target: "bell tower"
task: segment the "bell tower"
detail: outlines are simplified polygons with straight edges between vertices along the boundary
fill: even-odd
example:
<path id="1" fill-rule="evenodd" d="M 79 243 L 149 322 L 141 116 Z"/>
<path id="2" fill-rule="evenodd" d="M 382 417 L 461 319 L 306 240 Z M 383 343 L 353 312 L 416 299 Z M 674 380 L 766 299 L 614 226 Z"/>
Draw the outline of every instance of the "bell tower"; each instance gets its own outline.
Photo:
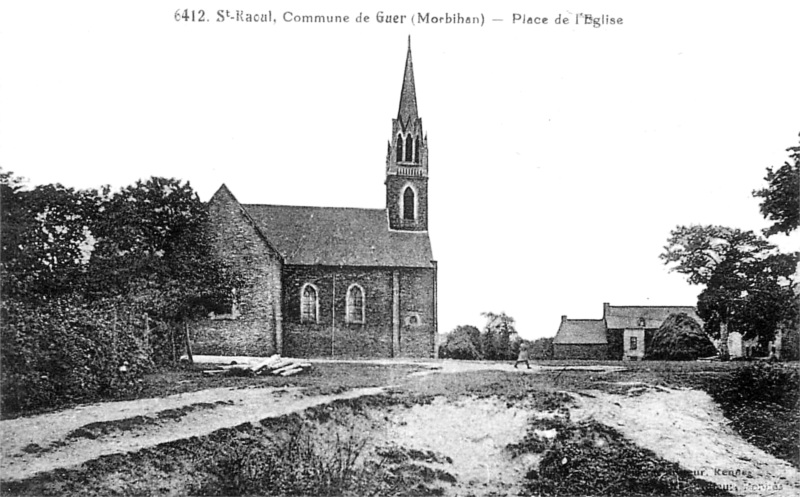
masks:
<path id="1" fill-rule="evenodd" d="M 392 134 L 388 144 L 386 164 L 386 205 L 390 229 L 406 231 L 428 231 L 428 151 L 427 136 L 423 133 L 422 121 L 418 115 L 410 41 L 410 36 L 397 118 L 392 120 Z"/>

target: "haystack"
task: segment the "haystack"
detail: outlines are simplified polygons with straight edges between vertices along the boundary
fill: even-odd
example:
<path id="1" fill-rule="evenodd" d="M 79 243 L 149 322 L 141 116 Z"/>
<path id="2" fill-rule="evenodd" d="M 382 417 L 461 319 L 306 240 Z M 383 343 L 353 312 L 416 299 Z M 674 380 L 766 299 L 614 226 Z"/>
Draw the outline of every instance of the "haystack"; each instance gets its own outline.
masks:
<path id="1" fill-rule="evenodd" d="M 704 357 L 713 356 L 718 352 L 698 322 L 685 313 L 670 314 L 654 335 L 645 359 L 658 360 L 694 360 Z"/>

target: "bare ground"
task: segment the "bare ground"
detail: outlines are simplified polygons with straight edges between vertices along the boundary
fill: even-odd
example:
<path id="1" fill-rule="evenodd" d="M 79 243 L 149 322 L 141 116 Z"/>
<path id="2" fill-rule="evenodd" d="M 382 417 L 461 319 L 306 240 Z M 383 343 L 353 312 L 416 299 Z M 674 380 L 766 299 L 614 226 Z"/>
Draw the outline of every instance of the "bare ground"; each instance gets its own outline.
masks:
<path id="1" fill-rule="evenodd" d="M 730 428 L 728 422 L 715 402 L 703 391 L 684 389 L 653 388 L 646 385 L 639 385 L 629 390 L 629 395 L 615 395 L 597 391 L 586 392 L 582 395 L 573 395 L 578 407 L 571 409 L 571 419 L 575 422 L 591 418 L 617 430 L 640 447 L 649 449 L 664 459 L 677 463 L 689 470 L 697 477 L 714 483 L 734 494 L 741 495 L 795 496 L 800 492 L 800 472 L 790 464 L 769 454 L 746 442 Z"/>
<path id="2" fill-rule="evenodd" d="M 333 395 L 307 396 L 298 395 L 298 389 L 247 388 L 243 389 L 227 388 L 207 390 L 155 399 L 94 404 L 58 412 L 0 422 L 0 455 L 0 473 L 4 481 L 28 478 L 37 473 L 76 466 L 86 461 L 110 454 L 130 452 L 176 440 L 206 435 L 220 429 L 280 416 L 337 400 L 381 393 L 383 387 L 356 389 Z M 95 438 L 70 437 L 76 430 L 101 422 L 129 419 L 137 416 L 147 417 L 134 429 L 112 430 Z M 193 410 L 177 419 L 158 417 L 160 412 L 202 403 L 211 404 L 213 408 Z"/>
<path id="3" fill-rule="evenodd" d="M 133 452 L 167 442 L 206 435 L 217 430 L 300 411 L 337 400 L 381 393 L 384 388 L 357 388 L 333 395 L 304 395 L 300 388 L 218 388 L 154 399 L 94 404 L 52 413 L 0 421 L 0 473 L 3 481 L 18 480 L 59 468 L 69 468 L 108 454 Z M 590 391 L 578 396 L 570 417 L 575 421 L 592 418 L 619 431 L 635 443 L 694 472 L 697 477 L 711 481 L 738 495 L 796 495 L 800 488 L 800 475 L 792 466 L 757 449 L 740 438 L 728 426 L 720 410 L 705 392 L 652 387 L 645 383 L 617 384 L 627 395 Z M 534 457 L 511 459 L 504 447 L 523 438 L 530 415 L 542 416 L 524 405 L 512 405 L 493 397 L 449 399 L 437 397 L 432 403 L 391 410 L 382 440 L 409 448 L 446 454 L 453 461 L 438 464 L 457 478 L 448 495 L 501 495 L 521 493 L 525 471 L 537 463 Z M 461 373 L 490 370 L 514 372 L 510 364 L 446 362 L 414 363 L 428 368 L 413 375 L 430 378 L 435 373 Z M 601 373 L 618 372 L 623 368 L 598 366 L 577 367 L 568 370 L 585 369 Z M 517 371 L 521 374 L 563 369 L 537 367 Z M 116 423 L 129 423 L 116 430 Z M 75 436 L 83 430 L 89 434 Z"/>

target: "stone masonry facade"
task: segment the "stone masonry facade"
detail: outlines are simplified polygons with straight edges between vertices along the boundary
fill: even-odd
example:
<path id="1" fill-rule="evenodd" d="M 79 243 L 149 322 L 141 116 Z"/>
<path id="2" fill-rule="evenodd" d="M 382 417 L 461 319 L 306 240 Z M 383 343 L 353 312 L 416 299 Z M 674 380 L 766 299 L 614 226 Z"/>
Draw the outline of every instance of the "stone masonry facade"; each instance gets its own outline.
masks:
<path id="1" fill-rule="evenodd" d="M 433 355 L 435 316 L 432 293 L 436 273 L 430 269 L 345 268 L 288 266 L 285 270 L 282 284 L 284 289 L 284 351 L 286 355 L 296 357 L 361 358 L 372 357 L 429 357 Z M 301 290 L 307 282 L 318 288 L 319 302 L 318 320 L 314 323 L 301 322 Z M 354 283 L 364 289 L 364 323 L 348 323 L 346 303 L 348 290 Z M 397 284 L 397 293 L 395 301 L 395 280 Z"/>
<path id="2" fill-rule="evenodd" d="M 235 289 L 235 309 L 230 312 L 204 320 L 191 327 L 191 336 L 194 354 L 268 356 L 280 351 L 282 334 L 281 283 L 282 263 L 278 254 L 263 239 L 257 228 L 227 188 L 222 188 L 209 204 L 211 222 L 210 227 L 215 251 L 217 256 L 242 277 L 242 286 Z"/>

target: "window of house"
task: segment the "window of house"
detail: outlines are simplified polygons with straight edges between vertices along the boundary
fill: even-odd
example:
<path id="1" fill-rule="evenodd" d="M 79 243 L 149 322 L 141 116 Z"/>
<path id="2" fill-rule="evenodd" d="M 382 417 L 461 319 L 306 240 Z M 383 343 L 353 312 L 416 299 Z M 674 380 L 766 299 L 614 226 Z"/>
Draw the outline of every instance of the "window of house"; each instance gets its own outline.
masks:
<path id="1" fill-rule="evenodd" d="M 349 287 L 347 294 L 346 304 L 347 310 L 347 322 L 352 323 L 365 323 L 364 291 L 359 285 L 355 284 Z"/>
<path id="2" fill-rule="evenodd" d="M 397 162 L 401 162 L 403 160 L 404 156 L 404 143 L 402 135 L 398 135 L 397 144 L 396 150 Z"/>
<path id="3" fill-rule="evenodd" d="M 319 307 L 318 302 L 318 292 L 316 287 L 309 283 L 306 283 L 301 290 L 301 322 L 306 323 L 318 323 L 318 311 Z"/>
<path id="4" fill-rule="evenodd" d="M 637 350 L 638 348 L 638 337 L 630 337 L 630 350 Z"/>
<path id="5" fill-rule="evenodd" d="M 644 328 L 646 325 L 646 321 L 644 317 L 640 317 L 638 320 L 638 326 Z"/>
<path id="6" fill-rule="evenodd" d="M 413 142 L 412 138 L 410 134 L 408 134 L 406 139 L 405 160 L 407 162 L 412 162 L 413 154 Z"/>
<path id="7" fill-rule="evenodd" d="M 410 186 L 405 189 L 403 196 L 403 218 L 406 220 L 415 220 L 415 205 L 415 195 L 413 190 Z"/>

